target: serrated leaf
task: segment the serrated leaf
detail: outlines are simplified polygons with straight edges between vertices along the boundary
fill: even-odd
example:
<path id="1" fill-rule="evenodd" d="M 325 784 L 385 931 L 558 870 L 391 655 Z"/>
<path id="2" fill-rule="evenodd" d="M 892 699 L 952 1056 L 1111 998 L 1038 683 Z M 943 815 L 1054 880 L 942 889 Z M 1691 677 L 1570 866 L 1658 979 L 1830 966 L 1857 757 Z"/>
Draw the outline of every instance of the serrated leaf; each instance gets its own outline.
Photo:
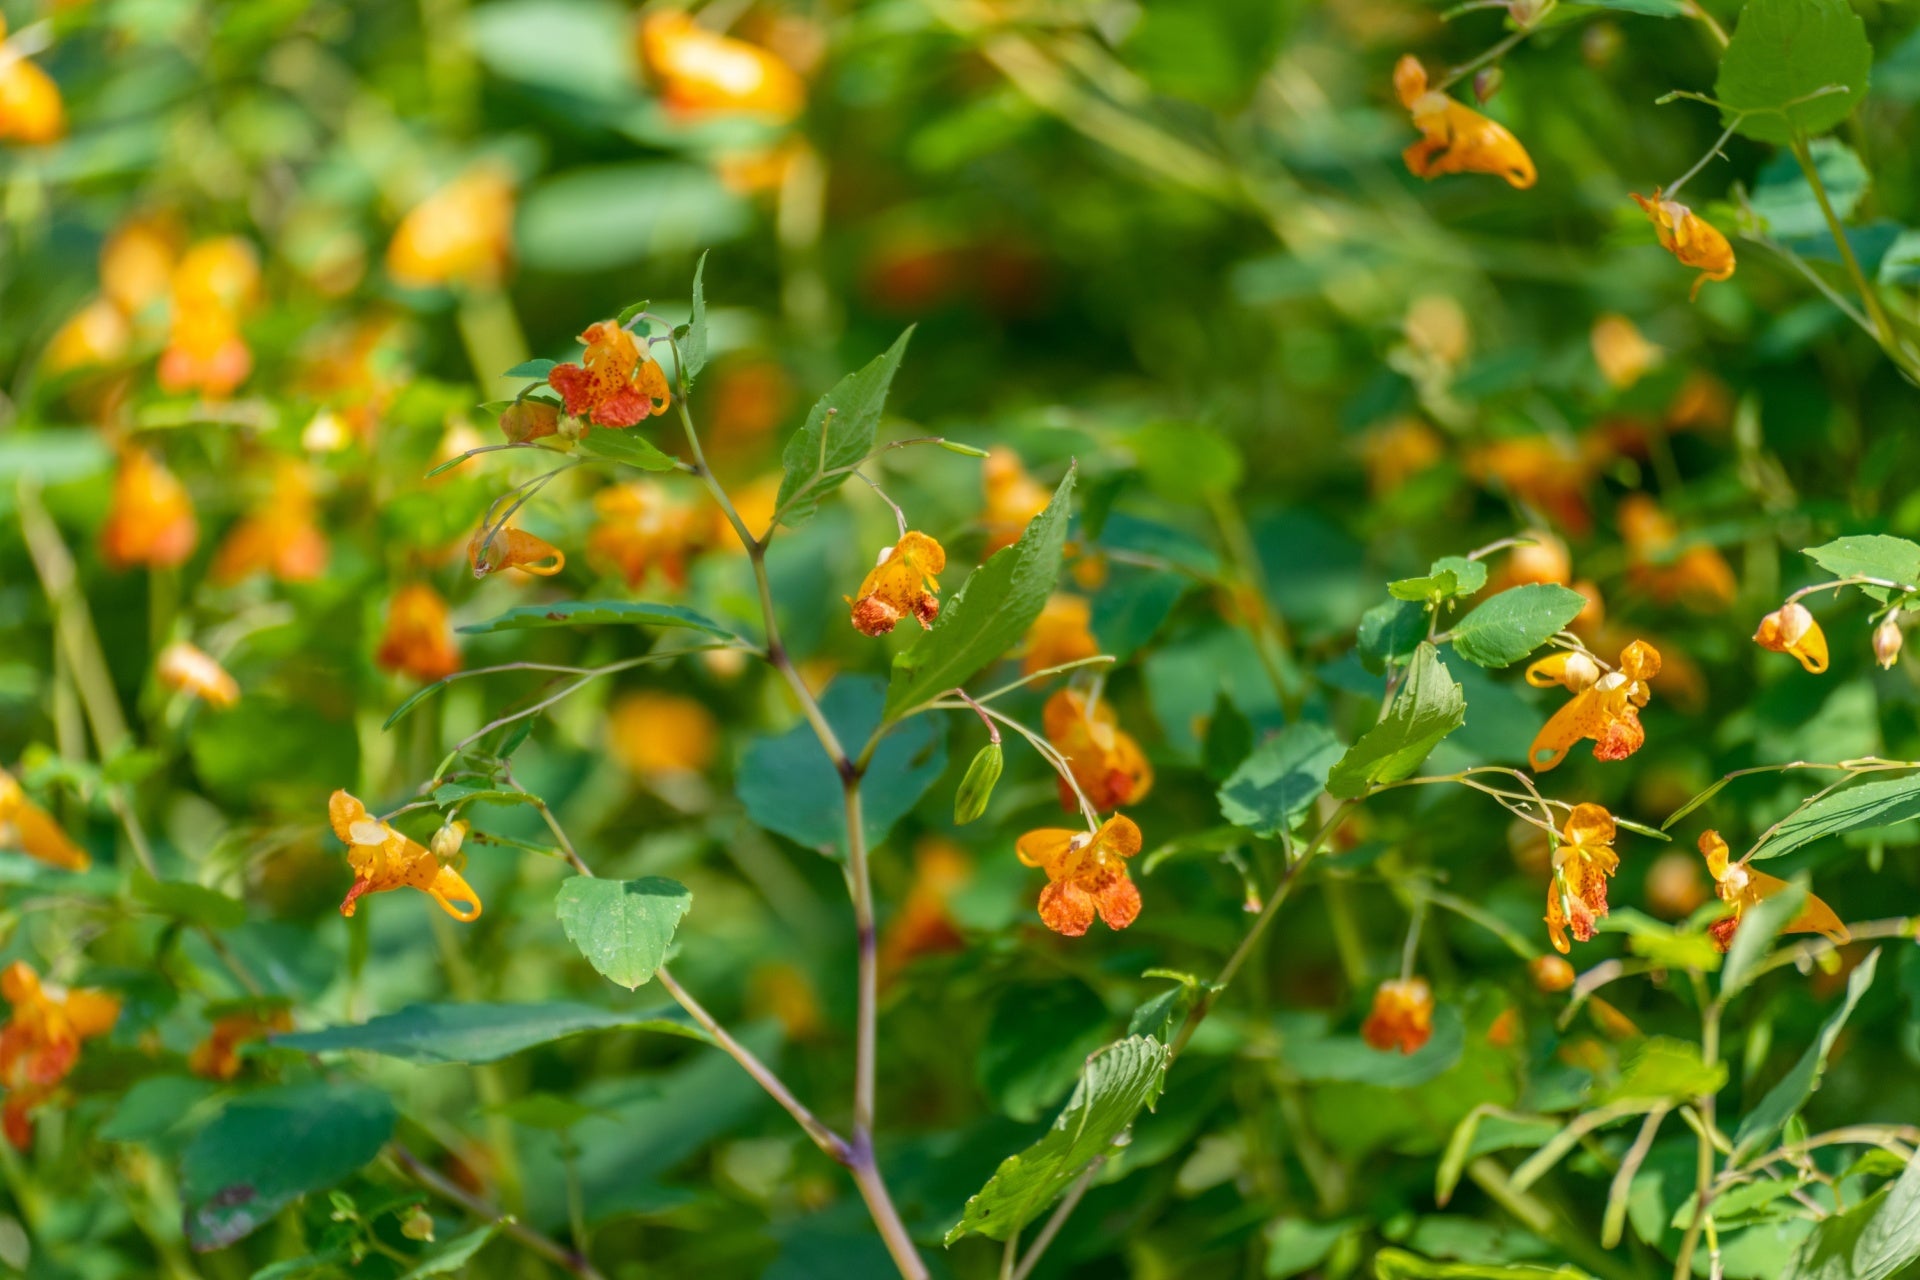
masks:
<path id="1" fill-rule="evenodd" d="M 1783 1275 L 1783 1280 L 1888 1280 L 1920 1258 L 1920 1160 L 1911 1160 L 1895 1182 L 1842 1213 L 1823 1219 L 1800 1245 Z"/>
<path id="2" fill-rule="evenodd" d="M 518 606 L 493 618 L 459 627 L 462 634 L 490 634 L 504 631 L 588 625 L 632 625 L 701 631 L 712 635 L 733 639 L 733 634 L 696 611 L 681 606 L 629 601 L 567 601 L 547 604 Z"/>
<path id="3" fill-rule="evenodd" d="M 1817 1088 L 1831 1050 L 1852 1012 L 1874 978 L 1880 951 L 1876 948 L 1849 976 L 1846 995 L 1841 1007 L 1824 1022 L 1819 1032 L 1787 1075 L 1774 1085 L 1755 1108 L 1744 1117 L 1735 1133 L 1732 1160 L 1737 1163 L 1760 1151 L 1789 1120 L 1799 1112 Z"/>
<path id="4" fill-rule="evenodd" d="M 848 474 L 870 454 L 890 386 L 914 329 L 908 328 L 884 354 L 860 370 L 845 377 L 815 404 L 804 424 L 790 438 L 783 452 L 784 472 L 776 503 L 785 524 L 792 528 L 812 517 L 821 499 L 844 482 Z"/>
<path id="5" fill-rule="evenodd" d="M 1465 721 L 1466 703 L 1463 691 L 1440 660 L 1436 648 L 1423 642 L 1415 653 L 1404 682 L 1384 718 L 1357 741 L 1330 770 L 1327 783 L 1329 793 L 1340 798 L 1359 798 L 1375 785 L 1399 780 L 1411 775 L 1436 745 Z"/>
<path id="6" fill-rule="evenodd" d="M 1503 668 L 1523 659 L 1564 628 L 1587 606 L 1586 597 L 1558 584 L 1535 584 L 1514 587 L 1498 594 L 1473 609 L 1450 630 L 1453 650 L 1481 667 Z"/>
<path id="7" fill-rule="evenodd" d="M 591 427 L 579 441 L 580 452 L 652 472 L 672 471 L 680 465 L 678 459 L 662 451 L 635 428 L 613 428 Z"/>
<path id="8" fill-rule="evenodd" d="M 418 1004 L 361 1023 L 272 1036 L 269 1041 L 276 1046 L 314 1054 L 351 1051 L 372 1053 L 418 1064 L 494 1062 L 532 1048 L 589 1032 L 640 1029 L 704 1041 L 708 1039 L 676 1005 L 650 1012 L 622 1013 L 571 1002 Z"/>
<path id="9" fill-rule="evenodd" d="M 1229 823 L 1269 838 L 1288 828 L 1295 817 L 1306 809 L 1324 790 L 1329 772 L 1346 749 L 1326 726 L 1305 722 L 1290 726 L 1258 745 L 1220 787 L 1218 797 L 1222 815 Z"/>
<path id="10" fill-rule="evenodd" d="M 556 903 L 557 915 L 569 939 L 596 970 L 615 983 L 631 990 L 648 982 L 663 963 L 680 920 L 691 907 L 691 892 L 683 885 L 660 876 L 621 881 L 575 875 L 562 884 Z"/>
<path id="11" fill-rule="evenodd" d="M 707 363 L 709 350 L 707 311 L 703 285 L 704 266 L 708 256 L 704 251 L 697 262 L 691 290 L 691 311 L 685 334 L 677 343 L 681 365 L 681 378 L 684 388 L 690 388 Z"/>
<path id="12" fill-rule="evenodd" d="M 1906 539 L 1885 535 L 1860 535 L 1839 538 L 1816 547 L 1804 549 L 1802 553 L 1837 578 L 1854 577 L 1871 577 L 1899 583 L 1920 585 L 1920 546 Z M 1859 589 L 1877 601 L 1884 602 L 1889 598 L 1888 590 L 1882 587 L 1862 585 Z"/>
<path id="13" fill-rule="evenodd" d="M 968 1200 L 960 1220 L 944 1237 L 948 1245 L 970 1233 L 1003 1240 L 1035 1219 L 1060 1196 L 1089 1163 L 1107 1153 L 1118 1136 L 1160 1095 L 1168 1052 L 1158 1041 L 1149 1037 L 1132 1037 L 1104 1048 L 1088 1059 L 1077 1088 L 1047 1134 L 1026 1150 L 1005 1159 L 982 1189 Z"/>
<path id="14" fill-rule="evenodd" d="M 1473 595 L 1485 587 L 1490 574 L 1485 560 L 1473 560 L 1459 556 L 1443 556 L 1432 562 L 1429 571 L 1430 575 L 1452 573 L 1456 581 L 1456 593 L 1462 597 Z"/>
<path id="15" fill-rule="evenodd" d="M 1823 134 L 1848 117 L 1866 92 L 1874 56 L 1862 22 L 1845 0 L 1747 0 L 1721 61 L 1714 94 L 1728 109 L 1722 122 L 1731 124 L 1739 112 L 1755 112 L 1741 119 L 1738 131 L 1756 140 L 1785 145 L 1798 133 Z M 1832 85 L 1845 92 L 1819 93 Z"/>
<path id="16" fill-rule="evenodd" d="M 1857 782 L 1818 800 L 1786 818 L 1751 856 L 1754 861 L 1776 858 L 1812 842 L 1850 831 L 1887 827 L 1920 816 L 1920 773 L 1900 777 Z"/>
<path id="17" fill-rule="evenodd" d="M 1000 657 L 1023 638 L 1044 607 L 1058 580 L 1067 531 L 1070 502 L 1077 469 L 1070 466 L 1046 509 L 1034 518 L 1015 544 L 996 553 L 974 571 L 942 607 L 932 629 L 895 657 L 883 714 L 890 721 L 911 708 L 963 684 Z"/>

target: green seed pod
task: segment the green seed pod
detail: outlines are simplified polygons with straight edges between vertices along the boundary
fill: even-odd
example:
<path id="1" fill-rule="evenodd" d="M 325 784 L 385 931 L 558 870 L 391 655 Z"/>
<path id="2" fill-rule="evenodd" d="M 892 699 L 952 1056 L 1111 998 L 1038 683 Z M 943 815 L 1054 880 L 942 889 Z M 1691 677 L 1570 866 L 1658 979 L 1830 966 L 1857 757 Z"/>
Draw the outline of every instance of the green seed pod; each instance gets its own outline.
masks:
<path id="1" fill-rule="evenodd" d="M 989 451 L 950 440 L 942 439 L 936 442 L 939 447 L 946 451 L 965 456 L 985 458 Z"/>
<path id="2" fill-rule="evenodd" d="M 956 792 L 954 816 L 956 824 L 964 825 L 977 819 L 983 815 L 990 800 L 993 789 L 1002 773 L 1004 758 L 1001 743 L 991 741 L 976 754 Z"/>

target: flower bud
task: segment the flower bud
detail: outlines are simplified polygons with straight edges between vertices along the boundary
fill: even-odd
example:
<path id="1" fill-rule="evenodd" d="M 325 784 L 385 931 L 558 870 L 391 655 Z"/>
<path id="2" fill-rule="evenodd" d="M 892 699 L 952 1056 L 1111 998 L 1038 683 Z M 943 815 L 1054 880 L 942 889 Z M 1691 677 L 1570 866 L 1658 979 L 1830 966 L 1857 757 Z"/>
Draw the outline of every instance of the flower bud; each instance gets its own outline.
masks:
<path id="1" fill-rule="evenodd" d="M 456 870 L 464 869 L 465 860 L 461 850 L 469 825 L 465 820 L 455 820 L 442 825 L 432 836 L 429 847 L 436 860 L 443 866 L 452 866 Z"/>
<path id="2" fill-rule="evenodd" d="M 402 1235 L 411 1240 L 425 1242 L 433 1242 L 435 1238 L 435 1225 L 432 1216 L 420 1205 L 413 1205 L 402 1217 L 400 1230 Z"/>
<path id="3" fill-rule="evenodd" d="M 1497 94 L 1503 83 L 1503 72 L 1499 66 L 1491 66 L 1482 69 L 1473 77 L 1472 88 L 1475 98 L 1479 103 L 1484 104 Z"/>
<path id="4" fill-rule="evenodd" d="M 994 788 L 1002 773 L 1004 760 L 1002 744 L 991 741 L 976 754 L 956 792 L 954 814 L 956 825 L 964 825 L 978 819 L 984 814 Z"/>
<path id="5" fill-rule="evenodd" d="M 1537 990 L 1549 994 L 1565 991 L 1573 985 L 1576 979 L 1575 968 L 1565 959 L 1555 954 L 1542 954 L 1529 962 L 1529 974 Z"/>
<path id="6" fill-rule="evenodd" d="M 556 434 L 559 430 L 559 406 L 543 400 L 518 399 L 501 414 L 499 424 L 503 434 L 508 441 L 516 444 Z"/>
<path id="7" fill-rule="evenodd" d="M 1872 634 L 1872 646 L 1875 658 L 1881 668 L 1890 669 L 1898 660 L 1904 641 L 1904 634 L 1898 622 L 1898 613 L 1888 615 L 1877 627 Z"/>

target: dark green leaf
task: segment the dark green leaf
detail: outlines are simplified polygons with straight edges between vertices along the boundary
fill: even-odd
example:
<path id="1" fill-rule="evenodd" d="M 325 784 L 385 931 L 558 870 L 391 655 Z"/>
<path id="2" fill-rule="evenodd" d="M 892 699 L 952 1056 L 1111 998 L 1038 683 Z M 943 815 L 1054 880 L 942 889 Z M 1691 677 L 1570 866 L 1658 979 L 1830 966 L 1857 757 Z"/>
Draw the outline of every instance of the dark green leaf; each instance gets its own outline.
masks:
<path id="1" fill-rule="evenodd" d="M 790 438 L 783 453 L 784 472 L 776 507 L 783 511 L 782 523 L 794 527 L 813 516 L 820 500 L 844 482 L 848 474 L 870 455 L 890 386 L 913 331 L 909 327 L 886 352 L 857 372 L 847 375 L 816 403 L 802 427 Z"/>
<path id="2" fill-rule="evenodd" d="M 1370 787 L 1408 777 L 1442 739 L 1465 722 L 1466 705 L 1463 691 L 1447 671 L 1433 646 L 1422 642 L 1415 653 L 1404 682 L 1385 718 L 1350 747 L 1329 772 L 1327 790 L 1339 798 L 1356 798 L 1365 794 Z"/>
<path id="3" fill-rule="evenodd" d="M 545 379 L 560 362 L 549 359 L 532 359 L 516 365 L 504 372 L 501 376 L 509 378 Z"/>
<path id="4" fill-rule="evenodd" d="M 1586 597 L 1560 585 L 1535 583 L 1511 588 L 1476 606 L 1451 629 L 1453 649 L 1463 657 L 1483 667 L 1501 668 L 1523 659 L 1567 625 L 1587 606 Z"/>
<path id="5" fill-rule="evenodd" d="M 682 884 L 659 876 L 620 881 L 575 875 L 562 884 L 557 901 L 557 914 L 567 936 L 600 974 L 631 990 L 648 982 L 663 963 L 680 920 L 691 907 L 691 893 Z"/>
<path id="6" fill-rule="evenodd" d="M 1356 1035 L 1331 1035 L 1305 1018 L 1296 1019 L 1294 1029 L 1282 1039 L 1280 1056 L 1290 1073 L 1309 1082 L 1343 1081 L 1399 1089 L 1425 1084 L 1455 1067 L 1465 1050 L 1466 1030 L 1458 1008 L 1442 1004 L 1434 1010 L 1432 1035 L 1425 1045 L 1412 1054 L 1374 1048 Z"/>
<path id="7" fill-rule="evenodd" d="M 621 601 L 570 601 L 547 604 L 518 606 L 494 618 L 458 628 L 463 634 L 488 634 L 505 631 L 541 628 L 615 624 L 696 630 L 731 639 L 732 633 L 698 613 L 683 606 Z"/>
<path id="8" fill-rule="evenodd" d="M 1393 600 L 1370 609 L 1362 616 L 1358 632 L 1357 651 L 1364 669 L 1376 675 L 1384 673 L 1388 665 L 1395 665 L 1413 653 L 1428 633 L 1428 611 L 1422 604 L 1403 600 Z"/>
<path id="9" fill-rule="evenodd" d="M 975 1064 L 980 1086 L 997 1108 L 1021 1123 L 1037 1120 L 1073 1087 L 1089 1054 L 1108 1041 L 1112 1019 L 1098 993 L 1081 981 L 1069 980 L 1012 984 L 996 996 Z"/>
<path id="10" fill-rule="evenodd" d="M 1739 131 L 1757 140 L 1785 145 L 1798 133 L 1823 134 L 1845 119 L 1866 93 L 1873 56 L 1862 22 L 1845 0 L 1747 0 L 1722 59 L 1714 94 L 1729 110 L 1724 121 L 1731 124 L 1737 112 L 1753 112 L 1739 123 Z M 1832 86 L 1845 92 L 1821 93 Z"/>
<path id="11" fill-rule="evenodd" d="M 678 460 L 657 447 L 636 428 L 613 428 L 591 427 L 581 439 L 579 447 L 583 453 L 653 472 L 673 471 L 679 464 Z"/>
<path id="12" fill-rule="evenodd" d="M 1344 745 L 1324 726 L 1308 722 L 1292 725 L 1260 744 L 1218 790 L 1222 815 L 1232 824 L 1271 838 L 1287 828 L 1324 790 L 1329 771 L 1345 752 Z"/>
<path id="13" fill-rule="evenodd" d="M 1776 240 L 1831 236 L 1816 194 L 1791 152 L 1779 152 L 1760 170 L 1750 200 L 1752 209 Z M 1834 138 L 1815 139 L 1810 147 L 1815 166 L 1835 214 L 1843 221 L 1850 219 L 1868 190 L 1871 178 L 1856 152 Z"/>
<path id="14" fill-rule="evenodd" d="M 349 1051 L 368 1052 L 419 1064 L 493 1062 L 537 1046 L 589 1032 L 638 1029 L 706 1040 L 677 1007 L 637 1013 L 621 1013 L 570 1002 L 417 1004 L 363 1023 L 273 1036 L 273 1045 L 312 1054 Z"/>
<path id="15" fill-rule="evenodd" d="M 691 291 L 691 312 L 685 335 L 677 344 L 680 359 L 683 388 L 690 388 L 707 363 L 709 350 L 707 311 L 703 285 L 704 266 L 708 255 L 703 252 L 697 263 Z"/>
<path id="16" fill-rule="evenodd" d="M 1822 1220 L 1797 1251 L 1784 1274 L 1783 1280 L 1887 1280 L 1920 1258 L 1920 1159 L 1909 1162 L 1896 1182 L 1844 1212 Z"/>
<path id="17" fill-rule="evenodd" d="M 1840 1009 L 1830 1016 L 1792 1069 L 1763 1098 L 1741 1122 L 1734 1137 L 1733 1161 L 1739 1162 L 1760 1151 L 1789 1120 L 1799 1112 L 1817 1088 L 1834 1044 L 1856 1005 L 1874 979 L 1879 952 L 1876 948 L 1849 976 L 1846 996 Z"/>
<path id="18" fill-rule="evenodd" d="M 1754 861 L 1774 858 L 1813 842 L 1849 831 L 1882 828 L 1920 816 L 1920 772 L 1901 777 L 1858 782 L 1816 801 L 1786 818 L 1752 855 Z"/>
<path id="19" fill-rule="evenodd" d="M 189 1076 L 155 1075 L 138 1081 L 130 1087 L 97 1133 L 105 1141 L 150 1141 L 167 1133 L 183 1121 L 194 1107 L 220 1090 L 217 1083 Z"/>

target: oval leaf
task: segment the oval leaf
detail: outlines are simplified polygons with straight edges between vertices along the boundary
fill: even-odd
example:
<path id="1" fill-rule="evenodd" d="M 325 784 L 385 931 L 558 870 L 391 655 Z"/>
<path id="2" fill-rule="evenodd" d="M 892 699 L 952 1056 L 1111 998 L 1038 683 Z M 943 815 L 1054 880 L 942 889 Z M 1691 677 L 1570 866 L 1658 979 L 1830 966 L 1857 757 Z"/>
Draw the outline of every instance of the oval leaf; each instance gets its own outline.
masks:
<path id="1" fill-rule="evenodd" d="M 1821 134 L 1847 118 L 1866 92 L 1873 56 L 1862 22 L 1845 0 L 1747 0 L 1725 53 L 1716 83 L 1715 95 L 1729 110 L 1726 120 L 1731 124 L 1735 113 L 1752 112 L 1739 121 L 1739 131 L 1749 137 L 1777 144 L 1788 144 L 1797 133 Z"/>
<path id="2" fill-rule="evenodd" d="M 459 627 L 463 634 L 489 634 L 503 631 L 585 625 L 619 624 L 695 630 L 734 640 L 733 634 L 696 611 L 679 606 L 638 602 L 612 601 L 571 601 L 540 605 L 518 606 L 493 618 Z"/>
<path id="3" fill-rule="evenodd" d="M 1586 598 L 1578 592 L 1555 584 L 1527 584 L 1500 593 L 1469 612 L 1451 631 L 1454 652 L 1482 667 L 1503 668 L 1528 656 L 1568 624 L 1587 606 Z"/>
<path id="4" fill-rule="evenodd" d="M 677 882 L 659 876 L 619 881 L 576 875 L 561 885 L 556 912 L 568 937 L 597 971 L 612 981 L 631 990 L 651 980 L 655 971 L 663 964 L 679 922 L 691 905 L 691 892 Z"/>

